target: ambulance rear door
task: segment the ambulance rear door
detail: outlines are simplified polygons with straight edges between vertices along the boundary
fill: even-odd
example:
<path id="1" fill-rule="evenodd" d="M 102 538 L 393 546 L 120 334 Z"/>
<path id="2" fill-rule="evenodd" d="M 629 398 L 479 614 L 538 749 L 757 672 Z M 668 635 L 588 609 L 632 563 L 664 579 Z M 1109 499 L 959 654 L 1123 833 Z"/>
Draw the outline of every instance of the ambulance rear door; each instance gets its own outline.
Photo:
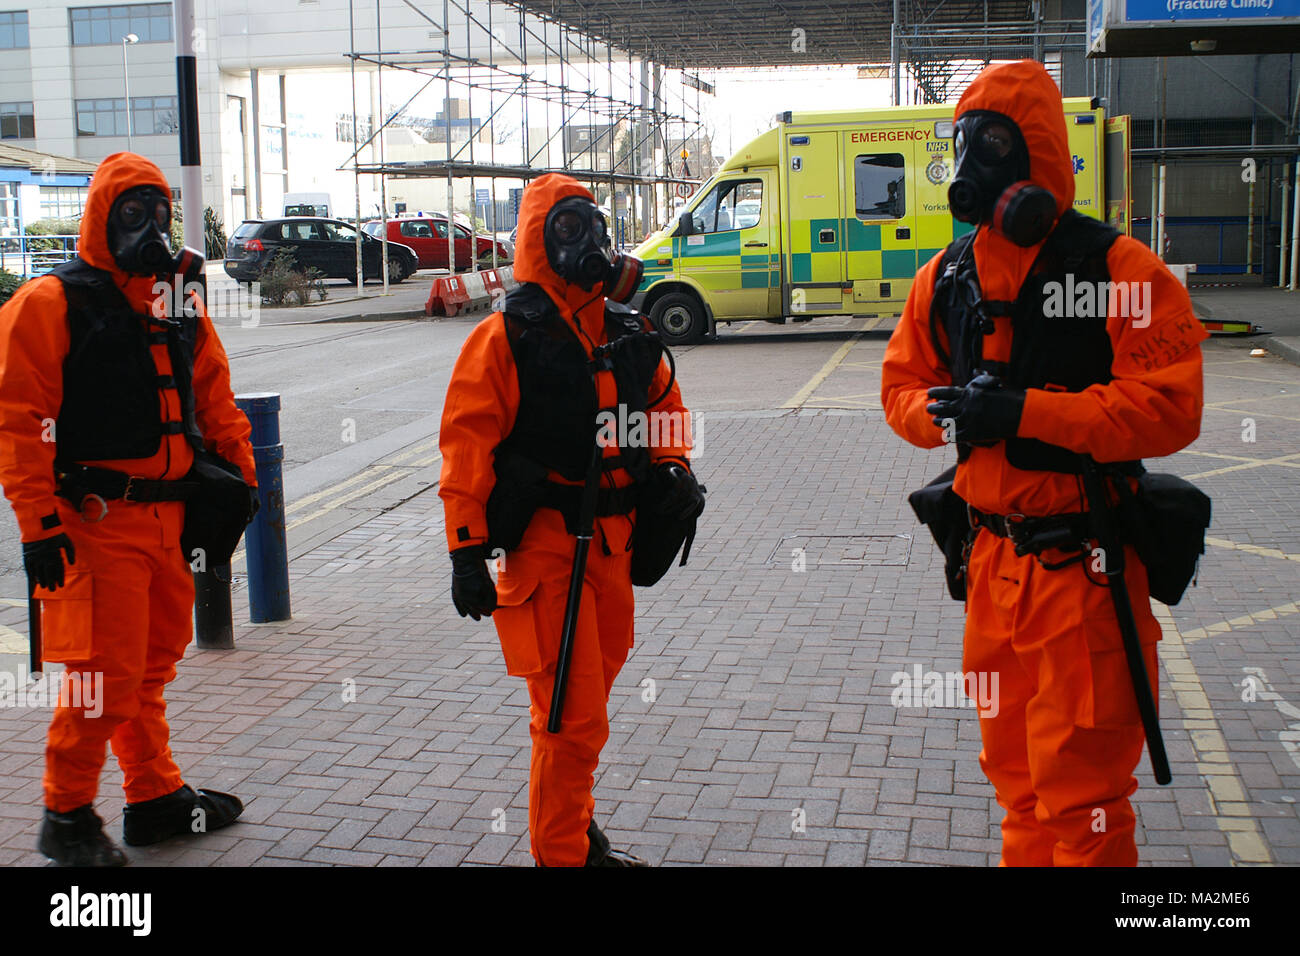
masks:
<path id="1" fill-rule="evenodd" d="M 1075 181 L 1074 210 L 1098 220 L 1105 220 L 1104 196 L 1102 171 L 1104 163 L 1103 148 L 1104 113 L 1100 108 L 1092 107 L 1087 99 L 1071 98 L 1064 101 L 1068 138 Z"/>

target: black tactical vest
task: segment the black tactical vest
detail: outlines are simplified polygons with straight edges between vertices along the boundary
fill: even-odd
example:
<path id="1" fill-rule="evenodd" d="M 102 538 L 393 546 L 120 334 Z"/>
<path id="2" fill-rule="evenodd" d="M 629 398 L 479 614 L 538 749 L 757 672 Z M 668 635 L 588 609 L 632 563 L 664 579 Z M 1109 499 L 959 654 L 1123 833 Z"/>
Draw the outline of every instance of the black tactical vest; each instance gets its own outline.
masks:
<path id="1" fill-rule="evenodd" d="M 518 375 L 520 401 L 513 429 L 495 450 L 499 472 L 518 469 L 516 464 L 506 468 L 506 461 L 523 462 L 557 472 L 569 481 L 582 481 L 590 462 L 598 410 L 592 364 L 578 338 L 542 287 L 527 282 L 506 296 L 503 319 Z M 605 314 L 606 346 L 598 352 L 598 360 L 609 359 L 623 416 L 646 414 L 653 380 L 664 351 L 658 336 L 647 331 L 637 312 L 607 300 Z M 624 467 L 636 481 L 645 481 L 652 472 L 648 446 L 622 447 L 618 459 L 604 458 L 605 468 Z"/>
<path id="2" fill-rule="evenodd" d="M 159 450 L 164 434 L 183 434 L 196 450 L 203 448 L 202 435 L 196 421 L 192 378 L 198 318 L 191 306 L 177 319 L 159 319 L 135 312 L 109 274 L 76 257 L 50 271 L 61 281 L 67 305 L 70 346 L 63 364 L 63 398 L 56 422 L 56 461 L 63 465 L 95 460 L 148 458 Z M 160 390 L 173 388 L 179 393 L 183 419 L 176 422 L 163 422 Z M 150 344 L 167 344 L 173 375 L 159 375 L 150 352 Z"/>
<path id="3" fill-rule="evenodd" d="M 1107 329 L 1107 301 L 1094 295 L 1091 309 L 1068 292 L 1110 281 L 1106 255 L 1119 233 L 1108 225 L 1068 209 L 1044 243 L 1014 302 L 982 301 L 972 246 L 976 233 L 971 232 L 953 241 L 943 253 L 937 272 L 930 318 L 930 332 L 936 351 L 949 367 L 954 385 L 965 386 L 980 369 L 998 377 L 1009 387 L 1074 392 L 1112 380 L 1113 348 Z M 1069 449 L 1033 439 L 1013 438 L 1006 441 L 1006 458 L 1015 468 L 1080 474 L 1079 455 Z M 1012 323 L 1012 344 L 1009 362 L 983 359 L 983 337 L 993 332 L 992 316 L 1010 315 Z M 959 462 L 969 457 L 969 446 L 958 443 Z M 948 354 L 939 334 L 942 325 L 952 352 Z M 1117 465 L 1129 471 L 1138 463 L 1126 462 Z M 1059 306 L 1070 311 L 1051 315 Z"/>

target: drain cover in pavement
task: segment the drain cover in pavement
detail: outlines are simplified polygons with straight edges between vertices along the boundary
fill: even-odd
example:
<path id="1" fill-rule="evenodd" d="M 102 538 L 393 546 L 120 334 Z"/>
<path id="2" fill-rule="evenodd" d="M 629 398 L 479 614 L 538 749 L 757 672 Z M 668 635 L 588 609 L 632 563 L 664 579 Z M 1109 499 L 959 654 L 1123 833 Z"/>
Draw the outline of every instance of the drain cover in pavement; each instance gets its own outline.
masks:
<path id="1" fill-rule="evenodd" d="M 766 561 L 769 566 L 786 565 L 801 558 L 809 567 L 870 567 L 907 566 L 913 537 L 908 534 L 850 535 L 796 534 L 783 537 Z"/>

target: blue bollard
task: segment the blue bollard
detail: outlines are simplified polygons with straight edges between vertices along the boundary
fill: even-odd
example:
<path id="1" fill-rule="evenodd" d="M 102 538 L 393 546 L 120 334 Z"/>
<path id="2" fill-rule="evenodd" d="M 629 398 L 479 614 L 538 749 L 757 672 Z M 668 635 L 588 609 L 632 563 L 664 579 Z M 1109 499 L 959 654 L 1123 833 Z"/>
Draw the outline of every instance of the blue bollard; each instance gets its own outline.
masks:
<path id="1" fill-rule="evenodd" d="M 291 619 L 285 511 L 282 471 L 283 449 L 280 439 L 279 417 L 280 397 L 279 393 L 253 393 L 236 396 L 236 404 L 247 416 L 252 427 L 251 439 L 256 467 L 260 507 L 245 536 L 249 583 L 250 620 L 255 624 Z"/>

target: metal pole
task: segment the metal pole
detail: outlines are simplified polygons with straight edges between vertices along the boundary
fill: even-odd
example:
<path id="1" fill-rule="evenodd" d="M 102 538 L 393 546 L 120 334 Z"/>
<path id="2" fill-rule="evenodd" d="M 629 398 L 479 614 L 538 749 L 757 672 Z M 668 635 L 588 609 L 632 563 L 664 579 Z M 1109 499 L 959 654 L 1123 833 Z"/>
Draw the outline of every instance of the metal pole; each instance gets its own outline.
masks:
<path id="1" fill-rule="evenodd" d="M 132 136 L 133 130 L 132 126 L 131 103 L 129 88 L 129 74 L 127 56 L 128 39 L 122 37 L 122 53 L 125 94 L 125 102 L 127 122 L 127 152 L 133 152 Z M 178 21 L 181 14 L 179 2 L 176 8 L 176 17 Z"/>
<path id="2" fill-rule="evenodd" d="M 254 623 L 289 620 L 291 616 L 282 468 L 284 450 L 280 440 L 279 415 L 281 396 L 277 393 L 253 393 L 236 396 L 236 405 L 245 413 L 252 427 L 251 439 L 256 467 L 260 507 L 245 536 L 249 583 L 250 620 Z"/>
<path id="3" fill-rule="evenodd" d="M 254 218 L 263 219 L 262 186 L 262 172 L 260 116 L 260 77 L 258 68 L 250 68 L 251 106 L 253 141 L 254 192 L 255 208 Z"/>
<path id="4" fill-rule="evenodd" d="M 444 120 L 447 167 L 447 233 L 448 265 L 450 274 L 454 276 L 456 272 L 454 202 L 454 183 L 450 160 L 452 154 L 451 117 L 450 42 L 449 19 L 449 0 L 443 0 L 443 50 L 445 86 Z"/>
<path id="5" fill-rule="evenodd" d="M 175 33 L 177 46 L 176 69 L 177 74 L 179 155 L 180 159 L 184 240 L 185 245 L 205 253 L 200 143 L 197 97 L 197 64 L 194 42 L 196 31 L 194 0 L 176 0 L 174 7 Z M 130 115 L 130 105 L 128 100 L 128 118 Z"/>
<path id="6" fill-rule="evenodd" d="M 891 105 L 900 106 L 901 62 L 900 39 L 899 35 L 900 27 L 899 19 L 900 13 L 900 0 L 893 0 L 893 16 L 891 24 L 891 58 L 892 88 Z"/>
<path id="7" fill-rule="evenodd" d="M 474 165 L 474 146 L 475 130 L 473 122 L 473 66 L 468 66 L 470 80 L 466 85 L 467 111 L 467 142 L 471 172 L 469 179 L 469 194 L 471 198 L 471 213 L 469 251 L 471 272 L 477 272 L 479 268 L 477 218 L 478 203 L 475 177 L 472 172 Z M 467 63 L 474 63 L 471 42 L 471 20 L 468 6 L 466 6 L 465 34 Z M 492 42 L 489 35 L 488 40 L 489 50 Z M 486 229 L 486 209 L 485 211 L 485 231 Z"/>
<path id="8" fill-rule="evenodd" d="M 376 66 L 377 104 L 376 116 L 378 121 L 377 132 L 380 173 L 381 258 L 380 269 L 384 294 L 389 294 L 389 280 L 387 211 L 384 135 L 385 121 L 382 87 L 382 62 L 383 50 L 380 0 L 376 0 L 376 50 L 377 62 Z M 357 230 L 359 236 L 360 228 L 360 210 L 358 210 Z"/>
<path id="9" fill-rule="evenodd" d="M 1158 215 L 1157 256 L 1163 261 L 1165 257 L 1165 218 L 1166 196 L 1166 165 L 1162 162 L 1159 168 Z"/>
<path id="10" fill-rule="evenodd" d="M 1300 161 L 1296 161 L 1295 166 L 1295 178 L 1292 193 L 1292 220 L 1291 267 L 1289 289 L 1294 292 L 1300 284 Z"/>
<path id="11" fill-rule="evenodd" d="M 361 209 L 359 155 L 353 154 L 354 172 L 355 210 L 357 221 L 356 234 L 354 238 L 355 254 L 356 283 L 358 294 L 364 294 L 364 285 L 362 243 L 360 225 Z M 359 151 L 359 136 L 357 116 L 356 65 L 356 50 L 353 0 L 349 0 L 349 17 L 350 63 L 352 94 L 352 117 L 353 149 Z"/>
<path id="12" fill-rule="evenodd" d="M 1278 288 L 1283 287 L 1286 283 L 1287 261 L 1286 263 L 1289 229 L 1289 222 L 1287 214 L 1290 182 L 1286 163 L 1284 162 L 1281 183 L 1280 230 Z"/>

